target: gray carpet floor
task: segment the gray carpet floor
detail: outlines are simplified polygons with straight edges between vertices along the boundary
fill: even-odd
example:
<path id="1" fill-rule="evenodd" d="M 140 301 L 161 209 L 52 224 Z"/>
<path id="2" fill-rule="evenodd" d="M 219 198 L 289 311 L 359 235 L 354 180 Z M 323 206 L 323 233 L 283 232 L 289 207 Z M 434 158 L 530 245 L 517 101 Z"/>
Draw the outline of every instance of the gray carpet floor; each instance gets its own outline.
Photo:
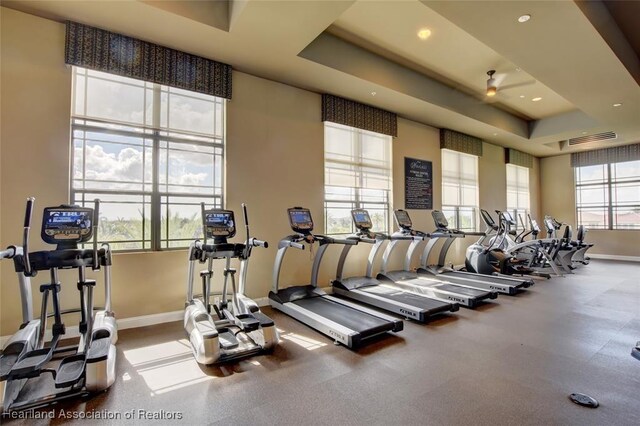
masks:
<path id="1" fill-rule="evenodd" d="M 356 352 L 333 344 L 331 340 L 287 316 L 267 308 L 263 310 L 275 320 L 283 341 L 272 354 L 258 356 L 222 367 L 201 368 L 194 362 L 180 322 L 121 331 L 118 346 L 118 379 L 110 391 L 86 400 L 58 404 L 54 410 L 109 410 L 122 418 L 100 423 L 125 424 L 240 424 L 299 425 L 324 424 L 481 425 L 569 425 L 640 425 L 640 362 L 630 356 L 631 347 L 640 339 L 640 263 L 595 261 L 572 275 L 540 282 L 518 296 L 503 296 L 474 310 L 465 309 L 427 324 L 406 322 L 403 332 L 380 339 Z M 601 405 L 598 409 L 580 407 L 567 399 L 571 392 L 584 392 L 598 399 Z M 144 410 L 147 416 L 162 415 L 164 420 L 143 420 L 138 410 Z M 67 423 L 68 418 L 24 423 Z M 175 411 L 182 420 L 169 419 Z M 124 416 L 135 411 L 131 421 Z"/>

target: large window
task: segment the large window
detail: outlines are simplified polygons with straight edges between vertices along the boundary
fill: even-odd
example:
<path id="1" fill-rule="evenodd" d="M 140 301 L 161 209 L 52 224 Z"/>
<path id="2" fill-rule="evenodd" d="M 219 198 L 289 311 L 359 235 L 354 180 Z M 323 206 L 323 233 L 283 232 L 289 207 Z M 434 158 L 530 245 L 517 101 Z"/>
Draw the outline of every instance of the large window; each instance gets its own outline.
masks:
<path id="1" fill-rule="evenodd" d="M 640 161 L 631 161 L 627 162 L 590 166 L 576 167 L 575 171 L 576 187 L 576 203 L 578 224 L 592 229 L 640 229 Z"/>
<path id="2" fill-rule="evenodd" d="M 530 208 L 529 175 L 529 168 L 510 164 L 506 164 L 507 190 L 507 209 L 513 216 L 517 223 L 517 228 L 525 227 L 528 222 L 527 218 Z"/>
<path id="3" fill-rule="evenodd" d="M 442 210 L 446 217 L 450 227 L 470 231 L 476 231 L 478 214 L 478 157 L 442 148 Z"/>
<path id="4" fill-rule="evenodd" d="M 363 208 L 369 211 L 375 230 L 388 233 L 392 176 L 391 153 L 391 137 L 325 121 L 325 212 L 326 234 L 345 234 L 354 232 L 350 211 L 355 208 Z"/>
<path id="5" fill-rule="evenodd" d="M 205 201 L 208 206 L 223 207 L 223 167 L 225 99 L 95 71 L 73 67 L 72 120 L 72 171 L 71 194 L 72 201 L 81 205 L 90 205 L 95 198 L 101 199 L 99 239 L 112 244 L 113 249 L 140 250 L 157 250 L 187 246 L 190 241 L 202 235 L 199 202 Z"/>

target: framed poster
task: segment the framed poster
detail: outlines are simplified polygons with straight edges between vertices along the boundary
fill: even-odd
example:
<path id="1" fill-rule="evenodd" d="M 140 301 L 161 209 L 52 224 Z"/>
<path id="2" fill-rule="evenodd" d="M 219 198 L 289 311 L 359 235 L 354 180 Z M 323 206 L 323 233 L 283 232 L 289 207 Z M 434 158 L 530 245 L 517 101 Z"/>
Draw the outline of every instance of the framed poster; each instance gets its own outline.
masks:
<path id="1" fill-rule="evenodd" d="M 405 209 L 425 209 L 429 210 L 433 209 L 433 199 L 432 162 L 413 158 L 405 157 Z"/>

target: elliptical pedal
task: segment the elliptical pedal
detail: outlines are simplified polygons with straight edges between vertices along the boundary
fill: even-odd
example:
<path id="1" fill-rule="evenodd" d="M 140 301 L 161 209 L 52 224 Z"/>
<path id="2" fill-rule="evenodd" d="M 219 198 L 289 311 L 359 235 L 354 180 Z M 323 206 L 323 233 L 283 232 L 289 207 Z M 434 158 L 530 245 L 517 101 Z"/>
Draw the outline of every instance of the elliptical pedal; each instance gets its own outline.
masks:
<path id="1" fill-rule="evenodd" d="M 55 383 L 55 388 L 66 388 L 74 385 L 83 378 L 85 370 L 86 358 L 85 354 L 78 354 L 66 357 L 65 357 L 60 364 L 56 372 Z"/>
<path id="2" fill-rule="evenodd" d="M 259 329 L 260 325 L 260 321 L 255 318 L 253 314 L 240 314 L 235 316 L 236 321 L 235 321 L 238 326 L 245 332 L 249 332 L 254 331 Z"/>
<path id="3" fill-rule="evenodd" d="M 261 312 L 258 311 L 253 313 L 254 318 L 259 321 L 260 325 L 260 327 L 269 327 L 274 325 L 274 321 L 269 317 Z"/>
<path id="4" fill-rule="evenodd" d="M 8 379 L 15 379 L 37 377 L 40 371 L 51 359 L 53 355 L 53 351 L 49 348 L 35 350 L 29 352 L 12 367 L 8 374 Z"/>
<path id="5" fill-rule="evenodd" d="M 27 352 L 27 345 L 23 342 L 15 342 L 10 344 L 4 349 L 3 353 L 0 357 L 0 380 L 6 380 L 11 370 L 14 366 Z"/>
<path id="6" fill-rule="evenodd" d="M 239 342 L 235 335 L 227 328 L 219 328 L 218 331 L 218 335 L 220 347 L 224 349 L 231 349 L 235 348 L 239 346 Z"/>
<path id="7" fill-rule="evenodd" d="M 104 359 L 108 356 L 111 344 L 111 340 L 110 336 L 106 336 L 92 341 L 89 349 L 86 356 L 88 362 L 95 362 Z"/>

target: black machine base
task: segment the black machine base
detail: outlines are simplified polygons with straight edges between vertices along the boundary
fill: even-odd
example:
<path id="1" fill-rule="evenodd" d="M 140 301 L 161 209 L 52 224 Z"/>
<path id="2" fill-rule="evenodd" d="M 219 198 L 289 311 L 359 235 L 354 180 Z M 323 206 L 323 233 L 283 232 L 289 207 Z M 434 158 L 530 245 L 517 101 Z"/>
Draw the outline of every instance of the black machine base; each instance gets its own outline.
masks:
<path id="1" fill-rule="evenodd" d="M 579 393 L 572 393 L 569 397 L 571 401 L 579 405 L 584 406 L 590 408 L 596 408 L 599 406 L 599 402 L 594 398 L 585 394 Z"/>

